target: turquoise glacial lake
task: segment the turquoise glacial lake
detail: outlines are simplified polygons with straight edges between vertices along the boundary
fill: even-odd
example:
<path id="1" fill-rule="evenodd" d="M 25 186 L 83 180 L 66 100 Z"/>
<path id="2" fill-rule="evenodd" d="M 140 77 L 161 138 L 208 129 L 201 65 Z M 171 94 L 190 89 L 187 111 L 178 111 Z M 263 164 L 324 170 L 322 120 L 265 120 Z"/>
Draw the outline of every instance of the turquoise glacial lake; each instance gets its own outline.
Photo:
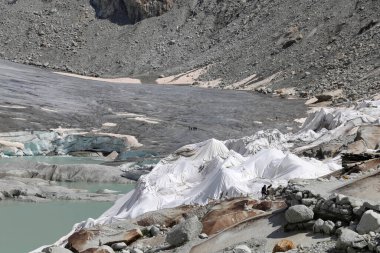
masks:
<path id="1" fill-rule="evenodd" d="M 104 212 L 114 204 L 111 202 L 75 201 L 54 201 L 43 203 L 36 203 L 9 201 L 0 201 L 0 253 L 26 253 L 41 246 L 54 243 L 60 238 L 70 232 L 74 224 L 89 218 L 97 218 Z M 17 162 L 21 160 L 25 160 L 35 162 L 43 162 L 53 164 L 99 164 L 105 161 L 97 158 L 65 157 L 47 157 L 24 157 L 4 159 L 0 159 L 0 162 Z M 56 182 L 69 188 L 82 189 L 86 189 L 91 192 L 95 192 L 100 189 L 108 189 L 117 191 L 120 193 L 126 193 L 134 189 L 135 184 L 90 183 L 78 182 Z"/>

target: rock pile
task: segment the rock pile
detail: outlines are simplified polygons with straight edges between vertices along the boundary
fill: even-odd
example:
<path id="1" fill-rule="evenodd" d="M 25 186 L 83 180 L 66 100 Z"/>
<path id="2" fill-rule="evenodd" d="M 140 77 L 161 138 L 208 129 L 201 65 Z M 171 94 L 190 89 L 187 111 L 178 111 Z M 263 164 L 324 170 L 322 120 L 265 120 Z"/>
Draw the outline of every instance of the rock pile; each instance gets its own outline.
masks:
<path id="1" fill-rule="evenodd" d="M 339 238 L 336 243 L 336 248 L 350 252 L 380 252 L 380 203 L 359 200 L 353 197 L 345 196 L 341 194 L 333 194 L 327 197 L 324 197 L 309 190 L 303 185 L 294 183 L 283 189 L 277 189 L 287 198 L 287 202 L 290 207 L 285 214 L 286 219 L 288 223 L 284 226 L 285 230 L 311 230 L 315 233 L 322 233 L 328 235 L 335 235 Z M 297 250 L 293 252 L 303 252 Z"/>

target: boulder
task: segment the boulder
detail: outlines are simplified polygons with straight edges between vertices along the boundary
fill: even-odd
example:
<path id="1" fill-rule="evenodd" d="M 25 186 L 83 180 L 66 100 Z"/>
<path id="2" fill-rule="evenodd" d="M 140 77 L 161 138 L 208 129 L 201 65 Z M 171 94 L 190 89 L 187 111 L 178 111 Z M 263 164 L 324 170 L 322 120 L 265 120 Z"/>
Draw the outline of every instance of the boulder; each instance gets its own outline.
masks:
<path id="1" fill-rule="evenodd" d="M 292 223 L 306 222 L 307 221 L 312 220 L 314 216 L 314 212 L 309 208 L 304 205 L 294 205 L 296 206 L 291 206 L 285 213 L 285 217 L 287 221 L 287 222 Z"/>
<path id="2" fill-rule="evenodd" d="M 345 228 L 340 228 L 339 231 L 340 235 L 335 246 L 340 249 L 345 249 L 349 247 L 359 248 L 363 248 L 367 246 L 367 243 L 364 237 L 353 231 L 349 229 Z"/>
<path id="3" fill-rule="evenodd" d="M 335 227 L 335 223 L 329 220 L 325 221 L 322 227 L 323 232 L 328 235 L 332 234 L 334 231 Z"/>
<path id="4" fill-rule="evenodd" d="M 285 239 L 284 239 L 280 241 L 274 246 L 272 253 L 273 252 L 285 252 L 289 250 L 295 249 L 296 247 L 295 243 L 293 241 Z"/>
<path id="5" fill-rule="evenodd" d="M 114 250 L 119 251 L 127 247 L 127 244 L 124 242 L 118 242 L 120 243 L 115 243 L 111 245 L 111 248 Z"/>
<path id="6" fill-rule="evenodd" d="M 363 140 L 366 145 L 367 148 L 370 149 L 378 149 L 380 146 L 380 125 L 369 125 L 365 126 L 360 126 L 360 127 L 357 134 L 356 140 Z"/>
<path id="7" fill-rule="evenodd" d="M 197 237 L 201 232 L 203 227 L 201 222 L 200 222 L 196 216 L 194 216 L 177 225 L 173 227 L 171 231 L 169 231 L 166 238 L 166 242 L 173 246 L 179 246 Z"/>
<path id="8" fill-rule="evenodd" d="M 319 233 L 323 232 L 323 228 L 324 222 L 323 220 L 319 218 L 319 220 L 318 218 L 314 224 L 313 228 L 313 232 L 315 233 Z"/>
<path id="9" fill-rule="evenodd" d="M 154 226 L 152 226 L 149 231 L 151 235 L 152 236 L 156 236 L 160 233 L 160 229 L 158 227 Z"/>
<path id="10" fill-rule="evenodd" d="M 233 252 L 236 253 L 250 253 L 252 252 L 250 248 L 247 245 L 243 244 L 241 245 L 236 245 L 238 246 L 234 247 Z"/>
<path id="11" fill-rule="evenodd" d="M 357 230 L 359 234 L 365 234 L 371 231 L 376 232 L 380 232 L 380 214 L 372 210 L 368 210 L 363 214 L 357 227 Z"/>

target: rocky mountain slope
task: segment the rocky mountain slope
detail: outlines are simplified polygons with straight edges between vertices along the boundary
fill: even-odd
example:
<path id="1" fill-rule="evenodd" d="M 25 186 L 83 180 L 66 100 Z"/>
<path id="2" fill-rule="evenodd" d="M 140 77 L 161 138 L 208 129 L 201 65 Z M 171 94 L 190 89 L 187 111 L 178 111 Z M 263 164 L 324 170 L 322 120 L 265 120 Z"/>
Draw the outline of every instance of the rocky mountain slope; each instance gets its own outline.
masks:
<path id="1" fill-rule="evenodd" d="M 304 96 L 342 88 L 347 99 L 353 99 L 367 96 L 380 90 L 380 35 L 380 0 L 298 0 L 292 1 L 270 0 L 179 0 L 175 1 L 79 0 L 38 0 L 33 2 L 14 0 L 1 2 L 0 39 L 0 57 L 17 62 L 88 75 L 101 76 L 135 76 L 151 82 L 158 76 L 182 73 L 197 68 L 208 66 L 207 71 L 199 77 L 199 81 L 221 79 L 217 87 L 223 87 L 256 74 L 258 81 L 276 75 L 271 82 L 272 88 L 295 87 L 298 93 Z"/>

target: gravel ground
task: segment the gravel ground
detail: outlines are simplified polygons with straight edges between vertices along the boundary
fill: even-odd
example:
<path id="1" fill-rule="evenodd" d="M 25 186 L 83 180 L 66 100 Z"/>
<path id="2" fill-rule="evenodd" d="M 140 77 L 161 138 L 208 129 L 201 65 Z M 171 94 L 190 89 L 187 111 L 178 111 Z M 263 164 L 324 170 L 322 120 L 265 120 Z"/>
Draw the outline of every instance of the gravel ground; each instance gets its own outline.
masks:
<path id="1" fill-rule="evenodd" d="M 173 8 L 162 16 L 145 19 L 138 23 L 121 25 L 105 19 L 97 19 L 93 8 L 87 0 L 74 0 L 60 1 L 54 0 L 19 1 L 0 1 L 3 18 L 0 22 L 0 58 L 33 65 L 94 76 L 133 76 L 151 82 L 160 75 L 167 75 L 184 72 L 195 68 L 210 65 L 208 72 L 202 75 L 199 80 L 223 79 L 219 86 L 223 87 L 257 73 L 259 80 L 280 72 L 272 84 L 272 88 L 296 87 L 298 93 L 307 96 L 320 93 L 327 90 L 343 89 L 345 99 L 352 100 L 368 96 L 380 90 L 380 42 L 380 28 L 379 24 L 380 6 L 379 0 L 297 0 L 293 1 L 271 0 L 249 0 L 245 1 L 225 0 L 177 0 Z"/>
<path id="2" fill-rule="evenodd" d="M 326 241 L 318 242 L 308 247 L 302 247 L 298 248 L 297 253 L 318 253 L 323 252 L 332 253 L 336 253 L 340 252 L 336 249 L 335 250 L 336 241 L 334 240 L 330 240 Z"/>

